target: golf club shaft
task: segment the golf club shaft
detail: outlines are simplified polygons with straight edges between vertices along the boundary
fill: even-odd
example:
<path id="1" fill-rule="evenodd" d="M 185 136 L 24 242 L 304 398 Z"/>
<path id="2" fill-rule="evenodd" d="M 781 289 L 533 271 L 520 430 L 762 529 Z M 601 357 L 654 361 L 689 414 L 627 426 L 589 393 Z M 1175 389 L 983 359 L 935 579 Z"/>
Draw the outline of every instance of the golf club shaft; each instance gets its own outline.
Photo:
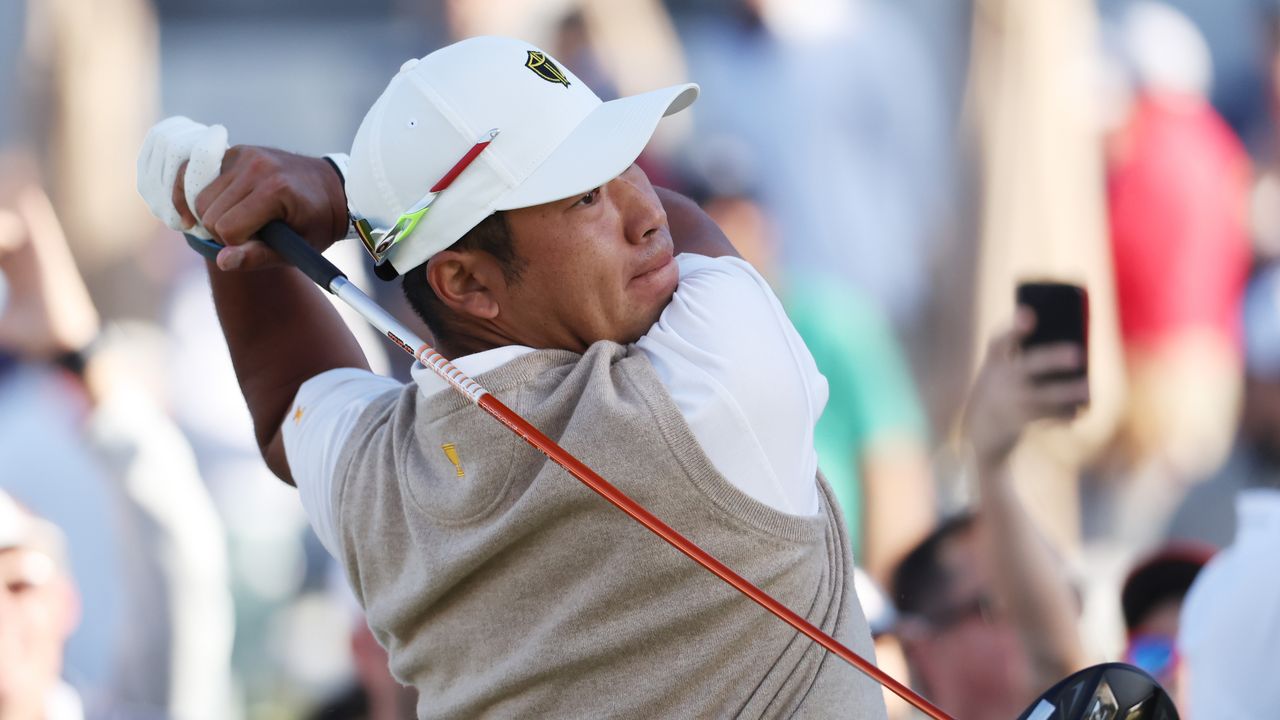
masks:
<path id="1" fill-rule="evenodd" d="M 949 715 L 745 579 L 642 507 L 548 437 L 458 369 L 432 347 L 374 302 L 284 223 L 277 221 L 266 225 L 259 235 L 265 242 L 328 291 L 338 296 L 388 338 L 534 447 L 616 507 L 706 569 L 823 647 L 835 654 L 935 720 L 953 720 Z"/>

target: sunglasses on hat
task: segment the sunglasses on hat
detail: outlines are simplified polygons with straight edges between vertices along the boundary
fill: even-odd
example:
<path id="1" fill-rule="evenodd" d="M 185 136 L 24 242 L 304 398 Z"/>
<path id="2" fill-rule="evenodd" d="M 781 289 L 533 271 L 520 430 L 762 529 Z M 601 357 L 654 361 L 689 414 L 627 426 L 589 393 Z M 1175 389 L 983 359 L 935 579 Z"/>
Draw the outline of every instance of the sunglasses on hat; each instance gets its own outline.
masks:
<path id="1" fill-rule="evenodd" d="M 479 155 L 500 132 L 495 128 L 485 133 L 441 179 L 431 187 L 427 194 L 400 216 L 390 229 L 375 229 L 367 219 L 353 212 L 350 213 L 350 219 L 363 245 L 376 262 L 381 262 L 395 245 L 410 236 L 427 213 L 436 199 Z"/>

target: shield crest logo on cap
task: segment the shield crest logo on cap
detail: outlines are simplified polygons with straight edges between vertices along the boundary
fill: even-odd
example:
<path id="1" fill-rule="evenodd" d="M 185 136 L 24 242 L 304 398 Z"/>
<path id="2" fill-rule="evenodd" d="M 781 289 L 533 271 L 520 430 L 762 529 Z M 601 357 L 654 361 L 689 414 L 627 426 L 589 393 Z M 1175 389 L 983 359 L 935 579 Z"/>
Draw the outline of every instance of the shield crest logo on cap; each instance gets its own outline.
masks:
<path id="1" fill-rule="evenodd" d="M 563 71 L 548 57 L 544 53 L 530 50 L 526 66 L 543 79 L 549 82 L 561 84 L 567 88 L 570 83 Z"/>

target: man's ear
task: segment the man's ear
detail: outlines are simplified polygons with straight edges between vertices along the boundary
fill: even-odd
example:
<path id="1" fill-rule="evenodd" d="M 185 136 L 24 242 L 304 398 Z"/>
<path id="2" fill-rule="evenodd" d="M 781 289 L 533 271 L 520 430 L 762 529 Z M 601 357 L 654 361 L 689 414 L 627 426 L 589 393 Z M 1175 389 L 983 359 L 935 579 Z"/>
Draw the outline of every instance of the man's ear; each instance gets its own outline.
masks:
<path id="1" fill-rule="evenodd" d="M 451 310 L 461 316 L 479 319 L 492 319 L 499 314 L 499 299 L 505 289 L 505 278 L 496 260 L 482 251 L 462 250 L 443 250 L 429 260 L 426 268 L 427 280 L 440 300 Z"/>

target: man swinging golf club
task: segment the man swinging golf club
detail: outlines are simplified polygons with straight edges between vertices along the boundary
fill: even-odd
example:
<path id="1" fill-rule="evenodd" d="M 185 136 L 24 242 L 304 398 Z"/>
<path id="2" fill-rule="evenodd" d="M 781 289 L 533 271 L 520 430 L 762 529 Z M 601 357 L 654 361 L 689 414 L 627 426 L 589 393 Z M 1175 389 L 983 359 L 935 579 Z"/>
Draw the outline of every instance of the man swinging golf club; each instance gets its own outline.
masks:
<path id="1" fill-rule="evenodd" d="M 419 365 L 409 386 L 370 374 L 357 346 L 327 300 L 253 236 L 268 221 L 281 219 L 321 250 L 345 235 L 350 220 L 383 269 L 403 274 L 406 297 L 430 328 L 442 354 L 648 510 L 836 639 L 870 658 L 870 636 L 853 590 L 849 545 L 833 497 L 818 472 L 811 433 L 826 400 L 826 384 L 766 284 L 690 201 L 653 187 L 634 162 L 661 117 L 690 105 L 698 88 L 685 84 L 603 104 L 577 77 L 536 48 L 515 40 L 475 37 L 406 63 L 365 117 L 346 166 L 263 149 L 225 148 L 225 132 L 173 118 L 153 128 L 139 158 L 139 188 L 157 215 L 176 228 L 198 224 L 225 246 L 209 271 L 215 302 L 265 458 L 276 473 L 296 484 L 315 533 L 342 564 L 398 679 L 419 690 L 419 717 L 701 717 L 740 716 L 884 717 L 880 690 L 871 680 L 765 613 L 596 497 Z"/>

